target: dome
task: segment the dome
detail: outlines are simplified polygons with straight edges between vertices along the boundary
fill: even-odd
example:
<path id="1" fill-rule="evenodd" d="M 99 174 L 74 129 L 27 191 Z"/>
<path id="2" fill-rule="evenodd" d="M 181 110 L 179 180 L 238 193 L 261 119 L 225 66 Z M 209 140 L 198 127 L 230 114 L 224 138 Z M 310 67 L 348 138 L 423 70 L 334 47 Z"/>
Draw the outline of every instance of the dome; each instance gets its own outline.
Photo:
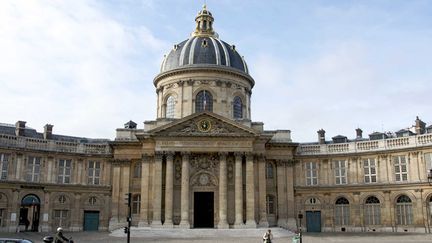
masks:
<path id="1" fill-rule="evenodd" d="M 215 67 L 232 68 L 248 74 L 248 69 L 243 57 L 238 53 L 234 45 L 230 45 L 219 39 L 217 33 L 213 31 L 213 23 L 214 19 L 210 11 L 207 10 L 205 4 L 203 8 L 198 14 L 195 20 L 196 22 L 196 28 L 190 38 L 174 45 L 173 49 L 165 56 L 161 66 L 161 73 L 181 68 L 200 67 Z"/>

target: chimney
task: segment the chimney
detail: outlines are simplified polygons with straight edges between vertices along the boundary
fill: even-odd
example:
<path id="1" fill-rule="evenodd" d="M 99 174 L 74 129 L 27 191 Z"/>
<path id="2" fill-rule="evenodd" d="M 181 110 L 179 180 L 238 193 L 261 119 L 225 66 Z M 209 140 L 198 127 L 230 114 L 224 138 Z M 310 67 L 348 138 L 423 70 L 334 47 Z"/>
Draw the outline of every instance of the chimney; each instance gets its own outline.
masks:
<path id="1" fill-rule="evenodd" d="M 318 136 L 318 140 L 319 144 L 325 144 L 325 130 L 321 129 L 318 131 L 317 130 Z"/>
<path id="2" fill-rule="evenodd" d="M 415 131 L 417 135 L 424 134 L 425 132 L 426 122 L 425 124 L 422 120 L 421 121 L 417 115 L 415 122 Z"/>
<path id="3" fill-rule="evenodd" d="M 52 137 L 52 133 L 53 125 L 49 124 L 46 124 L 44 127 L 44 133 L 43 135 L 44 139 L 51 139 Z"/>
<path id="4" fill-rule="evenodd" d="M 16 128 L 15 132 L 16 136 L 24 136 L 25 131 L 25 127 L 26 121 L 17 121 L 15 124 Z"/>
<path id="5" fill-rule="evenodd" d="M 359 128 L 357 128 L 356 131 L 356 139 L 361 139 L 362 137 L 362 133 L 363 131 Z"/>

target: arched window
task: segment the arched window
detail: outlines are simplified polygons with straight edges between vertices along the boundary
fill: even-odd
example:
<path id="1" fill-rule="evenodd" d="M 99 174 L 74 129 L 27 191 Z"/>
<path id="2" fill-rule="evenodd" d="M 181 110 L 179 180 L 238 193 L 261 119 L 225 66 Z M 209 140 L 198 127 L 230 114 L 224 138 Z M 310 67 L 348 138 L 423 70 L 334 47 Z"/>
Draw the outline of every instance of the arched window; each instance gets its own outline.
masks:
<path id="1" fill-rule="evenodd" d="M 266 204 L 267 214 L 275 214 L 275 197 L 272 195 L 267 195 L 266 198 Z"/>
<path id="2" fill-rule="evenodd" d="M 266 179 L 273 179 L 274 175 L 274 171 L 273 164 L 269 162 L 267 163 L 266 164 Z"/>
<path id="3" fill-rule="evenodd" d="M 139 214 L 140 212 L 140 203 L 141 199 L 140 194 L 136 194 L 132 196 L 132 213 L 135 214 Z"/>
<path id="4" fill-rule="evenodd" d="M 175 108 L 175 98 L 173 96 L 169 96 L 167 99 L 166 104 L 166 112 L 165 117 L 168 118 L 174 118 Z"/>
<path id="5" fill-rule="evenodd" d="M 350 214 L 349 209 L 349 202 L 346 198 L 342 197 L 338 199 L 337 199 L 335 203 L 335 225 L 348 225 L 349 223 Z"/>
<path id="6" fill-rule="evenodd" d="M 234 99 L 233 104 L 233 113 L 234 119 L 239 119 L 243 118 L 242 101 L 240 97 L 236 96 Z"/>
<path id="7" fill-rule="evenodd" d="M 197 94 L 195 104 L 195 108 L 196 112 L 209 111 L 213 112 L 213 99 L 211 93 L 208 91 L 204 90 L 202 91 L 201 91 Z"/>
<path id="8" fill-rule="evenodd" d="M 403 195 L 399 196 L 396 202 L 396 210 L 397 224 L 400 225 L 408 225 L 412 224 L 413 213 L 412 210 L 412 203 L 411 199 L 407 196 L 406 195 Z"/>
<path id="9" fill-rule="evenodd" d="M 365 225 L 379 225 L 380 223 L 380 203 L 379 199 L 374 196 L 371 196 L 366 199 L 364 207 L 364 215 Z"/>

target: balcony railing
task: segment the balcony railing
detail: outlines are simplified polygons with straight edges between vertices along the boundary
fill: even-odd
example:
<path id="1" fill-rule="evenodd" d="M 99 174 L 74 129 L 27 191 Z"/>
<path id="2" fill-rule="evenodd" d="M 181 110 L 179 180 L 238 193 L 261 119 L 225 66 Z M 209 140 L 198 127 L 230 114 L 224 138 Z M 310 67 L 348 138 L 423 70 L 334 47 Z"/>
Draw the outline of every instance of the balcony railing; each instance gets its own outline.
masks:
<path id="1" fill-rule="evenodd" d="M 19 137 L 10 135 L 0 134 L 0 147 L 18 148 L 29 149 L 44 151 L 50 151 L 71 153 L 88 154 L 111 154 L 111 149 L 107 142 L 93 143 L 86 143 L 72 142 L 51 140 L 23 137 Z"/>
<path id="2" fill-rule="evenodd" d="M 356 141 L 344 143 L 318 144 L 300 144 L 297 149 L 297 155 L 310 155 L 331 154 L 335 154 L 354 153 L 376 151 L 389 150 L 393 150 L 405 148 L 412 148 L 430 145 L 432 145 L 432 134 L 422 134 L 424 135 L 411 136 L 407 137 L 393 138 L 378 140 Z"/>

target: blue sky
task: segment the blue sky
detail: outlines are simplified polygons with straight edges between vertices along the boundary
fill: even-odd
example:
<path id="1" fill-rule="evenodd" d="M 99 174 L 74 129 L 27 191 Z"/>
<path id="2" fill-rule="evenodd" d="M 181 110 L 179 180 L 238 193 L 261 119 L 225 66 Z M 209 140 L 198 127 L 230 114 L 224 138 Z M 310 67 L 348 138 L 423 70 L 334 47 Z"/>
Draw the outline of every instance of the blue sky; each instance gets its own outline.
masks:
<path id="1" fill-rule="evenodd" d="M 265 130 L 290 129 L 294 141 L 305 142 L 317 140 L 316 131 L 322 128 L 327 131 L 327 139 L 342 133 L 352 139 L 357 127 L 363 128 L 365 135 L 377 131 L 394 131 L 411 126 L 417 115 L 430 125 L 432 121 L 432 1 L 363 0 L 359 1 L 317 1 L 207 0 L 208 8 L 215 17 L 215 29 L 223 40 L 234 45 L 247 61 L 252 76 L 256 82 L 252 97 L 252 119 L 265 122 Z M 122 127 L 126 121 L 133 120 L 142 126 L 142 122 L 156 118 L 156 99 L 153 79 L 158 73 L 162 57 L 177 43 L 187 38 L 194 28 L 194 18 L 205 1 L 169 0 L 165 1 L 141 0 L 101 1 L 89 0 L 2 0 L 0 4 L 0 101 L 1 123 L 14 123 L 18 120 L 26 120 L 28 126 L 41 130 L 46 123 L 54 124 L 54 133 L 91 137 L 114 138 L 116 128 Z"/>

